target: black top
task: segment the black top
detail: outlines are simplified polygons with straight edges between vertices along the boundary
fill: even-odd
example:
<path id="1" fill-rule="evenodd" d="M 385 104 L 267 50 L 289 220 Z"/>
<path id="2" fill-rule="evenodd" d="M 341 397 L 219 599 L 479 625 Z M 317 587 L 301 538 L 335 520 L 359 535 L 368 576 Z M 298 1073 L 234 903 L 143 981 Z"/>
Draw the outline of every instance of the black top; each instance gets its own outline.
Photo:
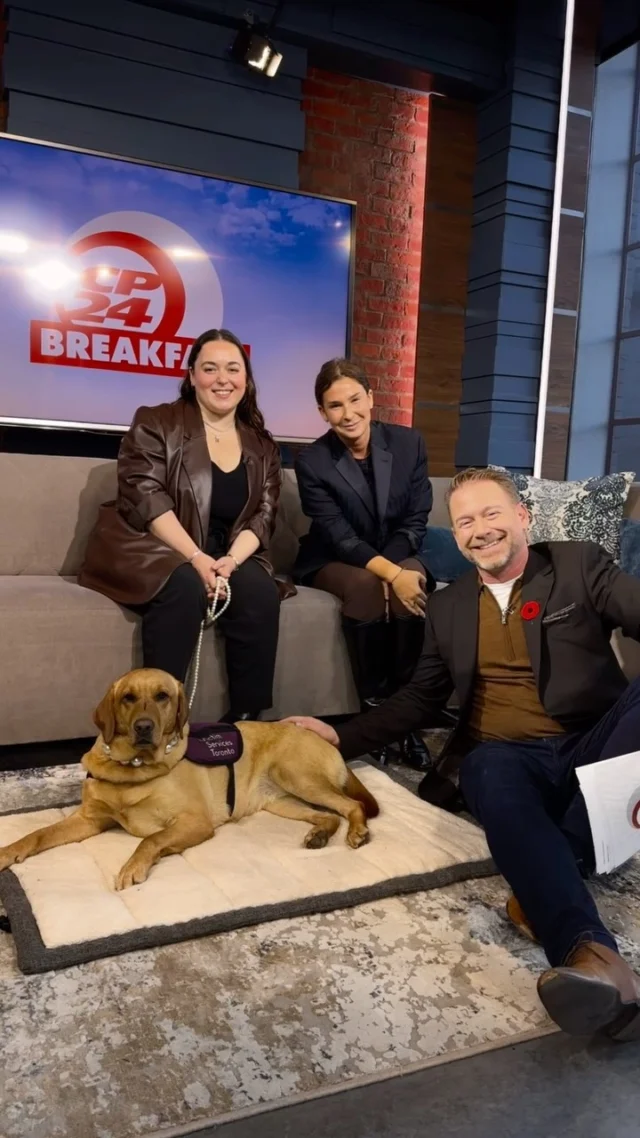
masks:
<path id="1" fill-rule="evenodd" d="M 422 549 L 432 497 L 423 438 L 416 429 L 373 421 L 371 428 L 370 457 L 363 461 L 356 461 L 335 433 L 331 430 L 299 453 L 295 465 L 303 512 L 311 521 L 310 532 L 302 538 L 294 572 L 297 580 L 305 583 L 328 562 L 338 561 L 363 568 L 377 554 L 398 563 L 413 556 L 425 562 Z"/>
<path id="2" fill-rule="evenodd" d="M 208 530 L 206 552 L 215 557 L 224 556 L 228 550 L 228 539 L 231 528 L 246 504 L 248 496 L 248 486 L 246 468 L 242 459 L 236 468 L 229 472 L 225 472 L 212 461 L 211 466 L 212 484 L 211 507 Z"/>
<path id="3" fill-rule="evenodd" d="M 372 499 L 376 505 L 376 492 L 374 472 L 371 453 L 365 458 L 356 460 L 361 471 L 369 488 Z"/>

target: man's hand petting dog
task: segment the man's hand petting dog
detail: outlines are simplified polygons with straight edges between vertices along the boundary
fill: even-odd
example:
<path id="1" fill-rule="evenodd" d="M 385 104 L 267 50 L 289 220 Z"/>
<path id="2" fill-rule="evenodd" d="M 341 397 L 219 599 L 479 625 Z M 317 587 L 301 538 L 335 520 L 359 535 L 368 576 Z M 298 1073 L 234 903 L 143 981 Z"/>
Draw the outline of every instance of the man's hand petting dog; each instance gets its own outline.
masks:
<path id="1" fill-rule="evenodd" d="M 331 726 L 316 718 L 308 716 L 289 716 L 281 722 L 291 723 L 300 728 L 311 731 L 327 742 L 336 747 L 339 747 L 339 738 L 336 732 Z"/>

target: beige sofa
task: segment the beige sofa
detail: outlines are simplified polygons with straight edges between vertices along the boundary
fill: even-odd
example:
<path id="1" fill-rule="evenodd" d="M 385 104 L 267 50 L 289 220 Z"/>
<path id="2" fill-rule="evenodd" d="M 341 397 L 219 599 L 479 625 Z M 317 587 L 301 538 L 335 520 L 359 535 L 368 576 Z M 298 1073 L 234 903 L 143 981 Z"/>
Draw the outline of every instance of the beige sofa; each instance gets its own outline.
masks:
<path id="1" fill-rule="evenodd" d="M 75 584 L 87 539 L 100 503 L 116 496 L 116 462 L 97 459 L 1 454 L 0 464 L 0 745 L 68 739 L 92 734 L 91 712 L 113 679 L 141 661 L 138 618 L 96 593 Z M 357 700 L 340 627 L 339 607 L 334 597 L 302 587 L 297 596 L 283 603 L 272 718 L 297 713 L 336 715 L 357 710 Z M 271 553 L 277 572 L 291 572 L 299 538 L 309 525 L 302 514 L 293 473 L 287 470 Z M 210 719 L 223 712 L 226 702 L 226 685 L 220 640 L 211 629 L 204 637 L 199 688 L 194 711 L 195 718 Z M 448 479 L 433 479 L 434 505 L 430 520 L 433 525 L 449 524 L 443 498 Z M 629 674 L 640 674 L 640 647 L 626 640 L 622 649 Z M 633 486 L 628 513 L 640 517 L 640 486 Z"/>

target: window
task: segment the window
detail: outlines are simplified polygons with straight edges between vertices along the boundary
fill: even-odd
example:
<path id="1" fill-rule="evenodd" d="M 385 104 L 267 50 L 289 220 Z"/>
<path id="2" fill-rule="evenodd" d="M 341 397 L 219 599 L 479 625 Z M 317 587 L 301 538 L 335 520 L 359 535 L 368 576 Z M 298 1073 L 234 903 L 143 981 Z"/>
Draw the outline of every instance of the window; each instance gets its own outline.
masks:
<path id="1" fill-rule="evenodd" d="M 629 168 L 628 206 L 615 366 L 607 465 L 609 471 L 633 470 L 640 476 L 640 61 L 637 66 L 635 127 L 632 137 L 635 141 Z"/>

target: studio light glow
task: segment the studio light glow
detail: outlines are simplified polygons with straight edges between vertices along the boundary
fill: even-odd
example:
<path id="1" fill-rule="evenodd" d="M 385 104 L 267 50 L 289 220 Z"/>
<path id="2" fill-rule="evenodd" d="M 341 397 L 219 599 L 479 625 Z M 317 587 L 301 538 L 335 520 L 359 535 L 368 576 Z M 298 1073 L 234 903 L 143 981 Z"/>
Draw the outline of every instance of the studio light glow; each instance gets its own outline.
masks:
<path id="1" fill-rule="evenodd" d="M 63 292 L 80 279 L 80 272 L 64 261 L 52 259 L 33 266 L 26 270 L 26 276 L 35 287 L 51 293 Z"/>
<path id="2" fill-rule="evenodd" d="M 23 235 L 19 233 L 7 231 L 0 231 L 0 255 L 5 254 L 13 256 L 20 256 L 28 252 L 30 245 L 29 240 Z"/>

